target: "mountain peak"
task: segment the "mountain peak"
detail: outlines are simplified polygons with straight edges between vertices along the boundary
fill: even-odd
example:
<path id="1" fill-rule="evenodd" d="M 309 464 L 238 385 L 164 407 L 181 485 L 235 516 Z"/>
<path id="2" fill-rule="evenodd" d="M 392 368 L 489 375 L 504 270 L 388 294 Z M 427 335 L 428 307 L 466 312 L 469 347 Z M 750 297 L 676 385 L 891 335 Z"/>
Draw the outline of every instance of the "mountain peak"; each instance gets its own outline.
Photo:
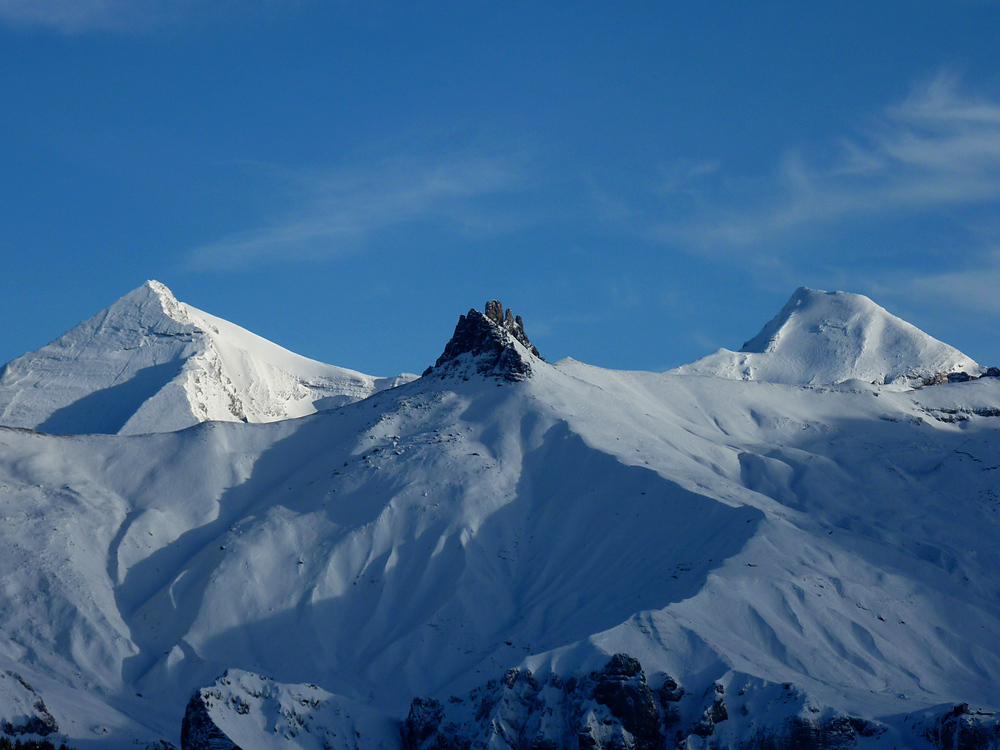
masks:
<path id="1" fill-rule="evenodd" d="M 116 301 L 97 316 L 100 327 L 105 330 L 111 329 L 120 331 L 129 338 L 140 337 L 147 334 L 174 335 L 181 333 L 189 334 L 194 333 L 196 329 L 185 305 L 179 301 L 165 285 L 153 280 L 149 280 Z M 137 341 L 130 345 L 139 346 Z"/>
<path id="2" fill-rule="evenodd" d="M 160 282 L 155 280 L 147 280 L 144 284 L 135 291 L 142 291 L 152 296 L 157 298 L 163 303 L 167 305 L 179 305 L 180 303 L 172 292 L 167 286 Z"/>
<path id="3" fill-rule="evenodd" d="M 523 380 L 531 375 L 531 359 L 536 358 L 545 361 L 527 337 L 521 317 L 514 315 L 510 309 L 505 309 L 499 300 L 491 300 L 486 303 L 484 312 L 473 309 L 460 317 L 454 333 L 434 366 L 427 369 L 424 374 L 459 374 L 466 376 L 470 373 L 499 377 L 509 381 Z"/>
<path id="4" fill-rule="evenodd" d="M 676 370 L 678 374 L 702 374 L 738 379 L 794 384 L 831 384 L 851 379 L 909 387 L 931 381 L 942 374 L 959 372 L 978 373 L 984 369 L 961 352 L 939 341 L 894 315 L 863 295 L 839 291 L 828 292 L 799 287 L 778 314 L 737 352 L 721 349 L 716 353 Z"/>
<path id="5" fill-rule="evenodd" d="M 780 342 L 782 333 L 790 324 L 795 315 L 804 311 L 823 307 L 824 316 L 831 318 L 843 318 L 852 314 L 863 313 L 876 316 L 878 311 L 886 312 L 868 298 L 861 295 L 837 291 L 821 291 L 802 286 L 795 290 L 789 300 L 777 315 L 753 338 L 742 345 L 741 352 L 764 353 L 774 350 Z"/>
<path id="6" fill-rule="evenodd" d="M 407 381 L 413 377 L 379 378 L 304 358 L 235 325 L 180 302 L 165 285 L 151 279 L 46 346 L 8 363 L 0 372 L 0 425 L 29 428 L 58 434 L 168 432 L 208 420 L 264 422 L 302 416 L 367 397 L 376 391 Z"/>

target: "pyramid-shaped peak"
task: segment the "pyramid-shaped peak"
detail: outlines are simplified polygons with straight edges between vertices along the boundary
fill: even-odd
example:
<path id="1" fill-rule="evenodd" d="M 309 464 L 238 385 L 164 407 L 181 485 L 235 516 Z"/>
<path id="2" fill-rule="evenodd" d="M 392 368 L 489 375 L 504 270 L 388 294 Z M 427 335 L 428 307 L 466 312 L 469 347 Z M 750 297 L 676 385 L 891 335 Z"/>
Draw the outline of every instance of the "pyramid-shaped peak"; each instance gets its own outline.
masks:
<path id="1" fill-rule="evenodd" d="M 163 432 L 178 430 L 206 420 L 265 422 L 302 416 L 365 398 L 374 392 L 409 380 L 413 377 L 378 378 L 302 357 L 229 322 L 182 303 L 159 281 L 147 281 L 44 347 L 12 361 L 0 370 L 0 425 L 29 428 L 58 434 Z"/>
<path id="2" fill-rule="evenodd" d="M 424 375 L 435 373 L 446 374 L 474 372 L 483 375 L 494 375 L 510 381 L 521 380 L 531 375 L 531 359 L 535 358 L 544 361 L 537 349 L 527 337 L 521 317 L 515 316 L 510 309 L 505 309 L 499 300 L 491 300 L 486 303 L 483 313 L 472 308 L 466 315 L 461 315 L 455 331 L 435 365 L 425 371 Z"/>
<path id="3" fill-rule="evenodd" d="M 161 282 L 150 279 L 141 286 L 137 287 L 127 294 L 119 299 L 118 302 L 128 302 L 135 305 L 158 305 L 165 309 L 178 307 L 182 305 L 166 285 Z"/>
<path id="4" fill-rule="evenodd" d="M 167 299 L 176 301 L 176 298 L 169 288 L 164 284 L 155 280 L 148 280 L 139 288 L 147 290 L 151 293 L 156 295 L 162 299 Z"/>
<path id="5" fill-rule="evenodd" d="M 780 312 L 737 352 L 722 350 L 675 371 L 682 374 L 707 374 L 731 378 L 795 384 L 828 384 L 854 379 L 882 384 L 917 385 L 949 373 L 964 372 L 976 375 L 984 369 L 961 352 L 939 341 L 889 312 L 864 295 L 839 291 L 830 292 L 799 287 Z"/>
<path id="6" fill-rule="evenodd" d="M 808 333 L 826 338 L 836 331 L 846 332 L 850 326 L 858 331 L 877 323 L 883 325 L 888 322 L 892 327 L 910 329 L 908 333 L 915 339 L 926 335 L 908 323 L 889 313 L 866 296 L 849 292 L 815 290 L 804 286 L 797 288 L 781 311 L 753 338 L 745 343 L 740 351 L 760 353 L 772 350 L 782 342 L 783 334 L 790 328 L 801 328 L 808 323 Z"/>
<path id="7" fill-rule="evenodd" d="M 198 328 L 192 321 L 188 306 L 177 299 L 169 289 L 158 281 L 148 281 L 115 302 L 92 319 L 102 327 L 110 327 L 137 332 L 147 331 L 157 333 L 165 333 L 190 332 Z"/>
<path id="8" fill-rule="evenodd" d="M 128 302 L 135 305 L 140 305 L 150 303 L 161 303 L 165 301 L 177 303 L 177 299 L 168 287 L 160 282 L 153 280 L 147 280 L 146 282 L 121 297 L 117 302 Z"/>

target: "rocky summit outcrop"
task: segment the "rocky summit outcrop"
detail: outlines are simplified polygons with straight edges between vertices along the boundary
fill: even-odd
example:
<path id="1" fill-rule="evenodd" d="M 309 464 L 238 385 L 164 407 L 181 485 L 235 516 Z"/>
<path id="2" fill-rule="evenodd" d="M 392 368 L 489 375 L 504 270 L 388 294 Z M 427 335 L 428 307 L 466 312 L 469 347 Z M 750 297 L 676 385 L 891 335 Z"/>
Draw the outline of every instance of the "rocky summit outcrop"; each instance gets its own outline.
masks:
<path id="1" fill-rule="evenodd" d="M 460 316 L 455 332 L 435 364 L 424 372 L 424 376 L 435 375 L 456 375 L 466 378 L 474 374 L 491 377 L 496 377 L 509 381 L 519 381 L 531 376 L 533 359 L 544 360 L 525 334 L 523 322 L 520 316 L 515 316 L 509 308 L 505 311 L 498 299 L 486 302 L 485 313 L 473 309 L 466 315 Z"/>

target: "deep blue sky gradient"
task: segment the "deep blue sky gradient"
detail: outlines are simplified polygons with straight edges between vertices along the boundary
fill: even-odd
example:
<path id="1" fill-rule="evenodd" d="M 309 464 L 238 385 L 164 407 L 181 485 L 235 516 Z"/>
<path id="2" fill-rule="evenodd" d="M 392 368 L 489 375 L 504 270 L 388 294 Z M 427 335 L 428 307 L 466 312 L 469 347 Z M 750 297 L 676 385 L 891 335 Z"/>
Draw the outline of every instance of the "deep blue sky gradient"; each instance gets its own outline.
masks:
<path id="1" fill-rule="evenodd" d="M 987 365 L 1000 364 L 1000 2 L 962 2 L 420 3 L 272 0 L 268 3 L 120 0 L 92 10 L 86 0 L 40 0 L 32 5 L 0 0 L 0 362 L 39 347 L 151 277 L 166 283 L 180 299 L 313 358 L 379 375 L 421 370 L 439 355 L 460 313 L 495 296 L 523 316 L 528 333 L 549 360 L 568 356 L 605 367 L 662 370 L 750 339 L 800 285 L 860 292 Z"/>

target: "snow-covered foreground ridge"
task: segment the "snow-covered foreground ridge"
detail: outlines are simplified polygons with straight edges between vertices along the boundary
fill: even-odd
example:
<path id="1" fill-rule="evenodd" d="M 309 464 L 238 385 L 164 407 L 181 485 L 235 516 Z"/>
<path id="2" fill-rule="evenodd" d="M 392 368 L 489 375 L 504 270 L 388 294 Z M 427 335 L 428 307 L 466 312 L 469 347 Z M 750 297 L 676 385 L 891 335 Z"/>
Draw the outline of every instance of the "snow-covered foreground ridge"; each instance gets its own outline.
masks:
<path id="1" fill-rule="evenodd" d="M 985 377 L 907 391 L 861 382 L 805 386 L 669 373 L 615 372 L 567 360 L 551 365 L 536 356 L 519 321 L 493 307 L 463 317 L 444 355 L 422 378 L 315 415 L 269 423 L 208 422 L 162 434 L 53 436 L 22 429 L 0 428 L 0 731 L 42 732 L 80 748 L 133 747 L 164 741 L 187 748 L 612 747 L 996 747 L 1000 686 L 1000 378 Z"/>
<path id="2" fill-rule="evenodd" d="M 206 420 L 265 422 L 298 417 L 361 398 L 414 377 L 378 378 L 303 358 L 245 330 L 178 301 L 163 284 L 151 280 L 43 348 L 12 361 L 0 373 L 0 424 L 59 434 L 107 433 L 132 434 L 178 430 Z"/>

